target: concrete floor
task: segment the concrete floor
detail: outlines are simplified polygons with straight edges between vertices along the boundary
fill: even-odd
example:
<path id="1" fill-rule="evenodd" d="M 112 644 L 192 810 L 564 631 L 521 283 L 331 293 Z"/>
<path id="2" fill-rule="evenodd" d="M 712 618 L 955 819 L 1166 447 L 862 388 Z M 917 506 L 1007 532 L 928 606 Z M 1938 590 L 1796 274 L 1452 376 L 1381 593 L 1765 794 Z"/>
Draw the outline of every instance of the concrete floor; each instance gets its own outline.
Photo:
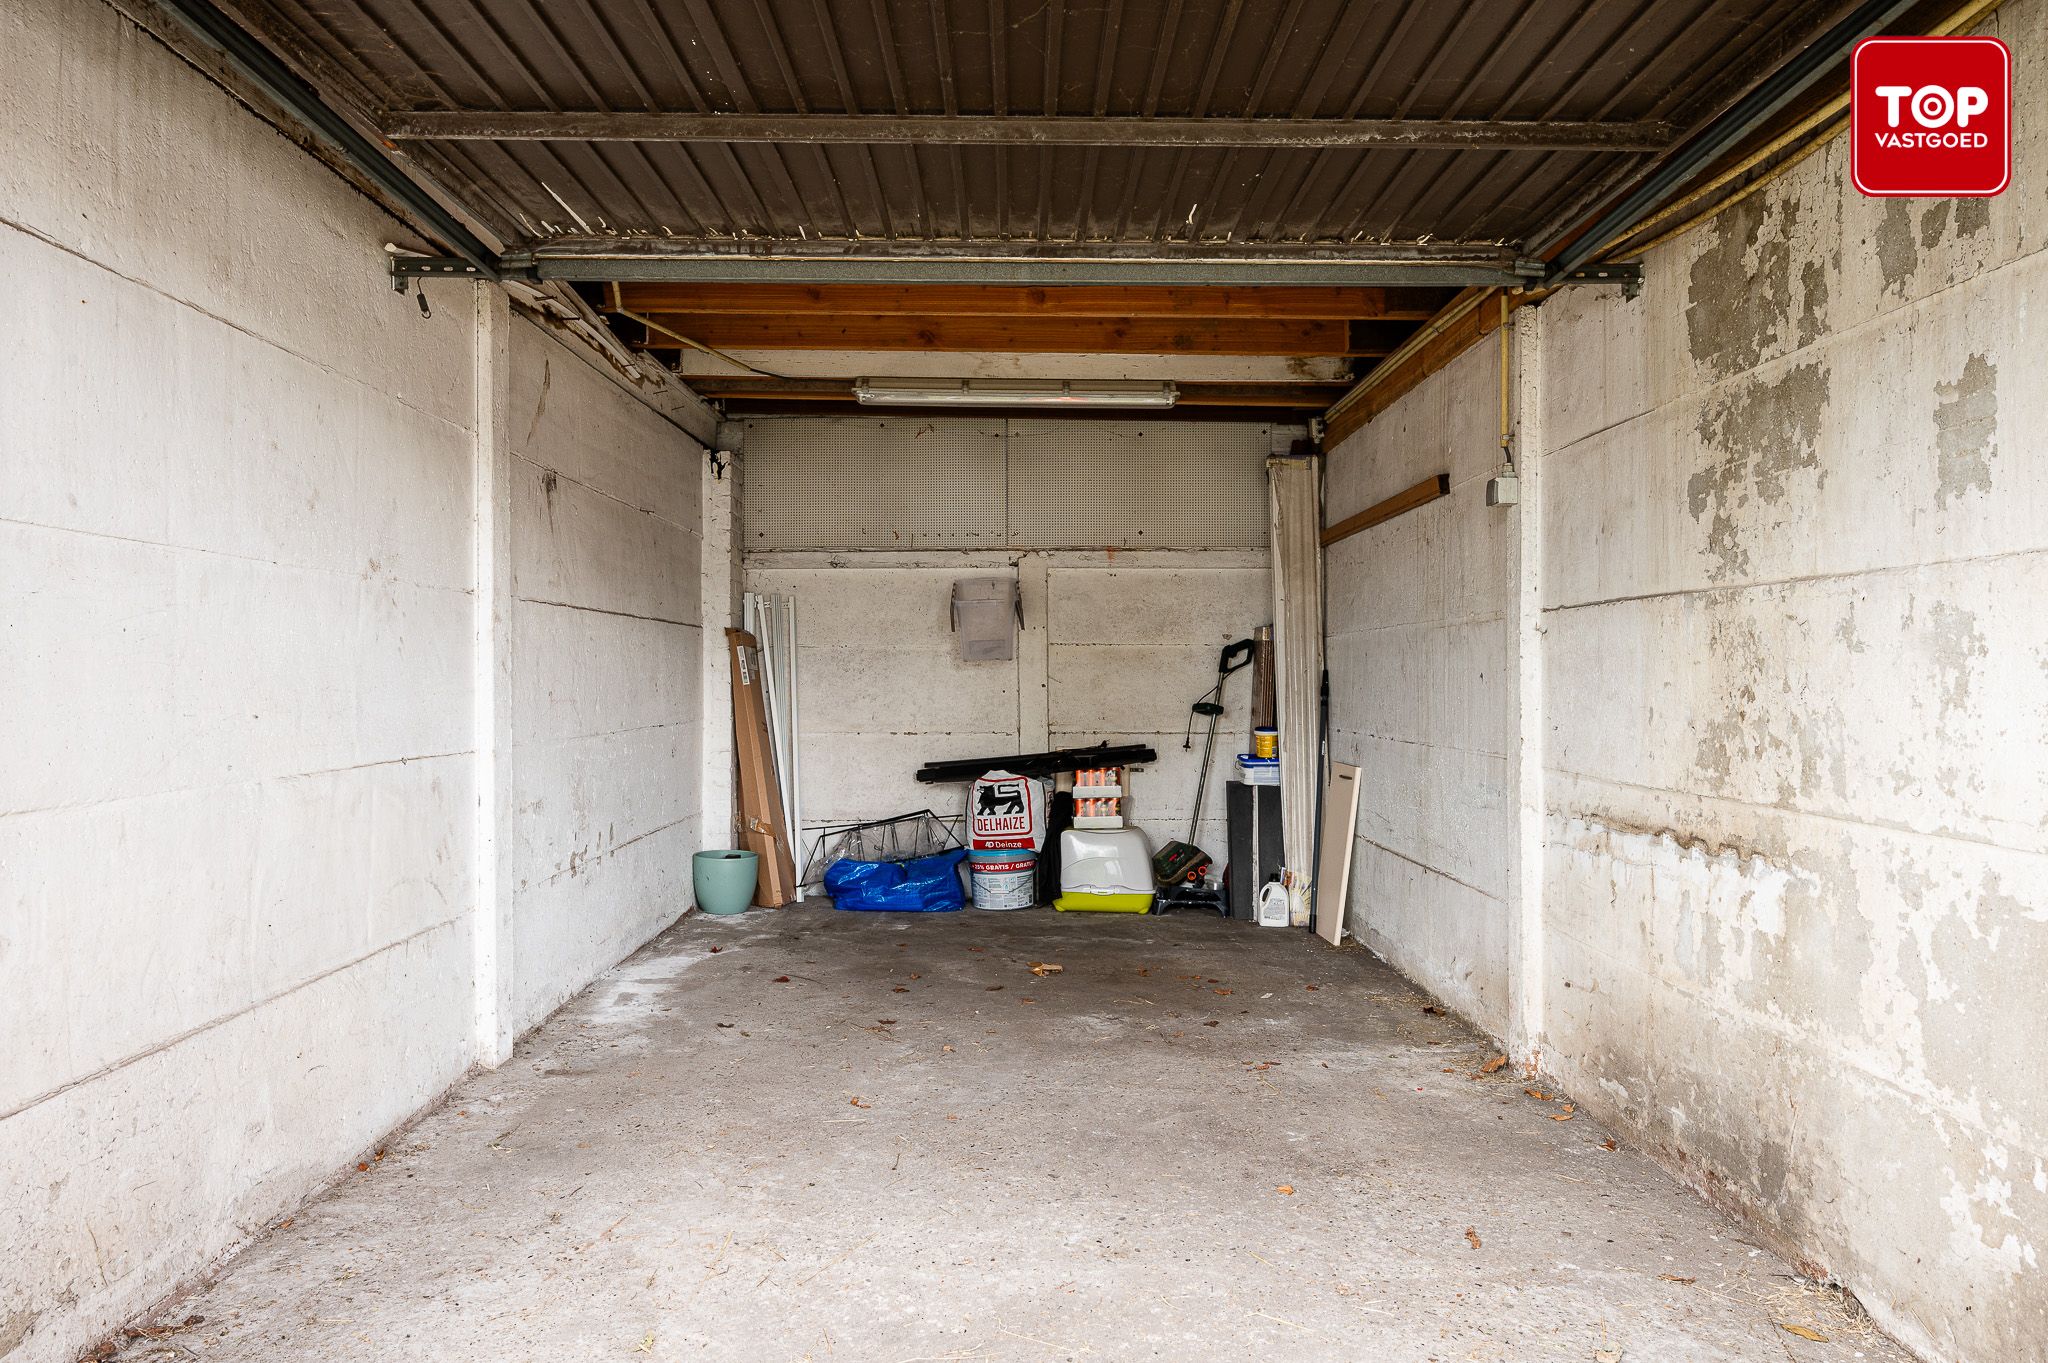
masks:
<path id="1" fill-rule="evenodd" d="M 659 1359 L 778 1360 L 1575 1360 L 1904 1360 L 1840 1295 L 1812 1287 L 1600 1127 L 1533 1096 L 1509 1070 L 1480 1074 L 1492 1049 L 1363 952 L 1201 916 L 857 915 L 809 908 L 683 921 L 548 1021 L 499 1072 L 474 1076 L 384 1153 L 248 1248 L 217 1283 L 162 1313 L 201 1324 L 126 1344 L 121 1358 L 461 1360 Z"/>

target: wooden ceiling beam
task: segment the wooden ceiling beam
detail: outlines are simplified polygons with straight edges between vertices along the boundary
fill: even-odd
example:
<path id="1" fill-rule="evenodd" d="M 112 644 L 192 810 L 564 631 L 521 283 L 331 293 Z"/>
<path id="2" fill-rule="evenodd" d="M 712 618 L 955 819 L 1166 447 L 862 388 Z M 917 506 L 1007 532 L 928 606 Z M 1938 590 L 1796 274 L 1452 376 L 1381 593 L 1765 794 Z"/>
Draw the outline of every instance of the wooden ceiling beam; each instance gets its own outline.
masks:
<path id="1" fill-rule="evenodd" d="M 1456 291 L 1436 288 L 1275 286 L 1250 288 L 1141 286 L 831 285 L 626 283 L 618 286 L 624 308 L 643 313 L 833 315 L 944 317 L 1234 318 L 1273 320 L 1424 320 L 1434 315 Z"/>
<path id="2" fill-rule="evenodd" d="M 1346 383 L 1197 382 L 1177 383 L 1177 406 L 1210 407 L 1215 406 L 1320 411 L 1350 386 Z M 846 379 L 793 379 L 747 376 L 691 377 L 690 388 L 704 399 L 734 402 L 853 402 L 853 381 Z"/>
<path id="3" fill-rule="evenodd" d="M 657 326 L 648 333 L 645 349 L 681 349 L 683 338 L 718 350 L 897 350 L 1005 353 L 1083 353 L 1260 355 L 1297 357 L 1378 356 L 1390 353 L 1413 327 L 1408 323 L 1282 320 L 1017 317 L 1007 318 L 641 313 Z"/>

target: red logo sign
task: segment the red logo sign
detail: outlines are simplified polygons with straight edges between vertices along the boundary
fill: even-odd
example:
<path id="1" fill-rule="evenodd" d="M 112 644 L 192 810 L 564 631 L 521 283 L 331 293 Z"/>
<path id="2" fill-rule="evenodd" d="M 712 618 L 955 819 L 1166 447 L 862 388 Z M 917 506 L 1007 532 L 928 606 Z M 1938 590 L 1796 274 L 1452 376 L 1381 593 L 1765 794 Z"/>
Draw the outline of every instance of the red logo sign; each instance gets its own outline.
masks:
<path id="1" fill-rule="evenodd" d="M 2009 184 L 2011 155 L 2011 67 L 2009 51 L 2000 39 L 1985 37 L 1908 38 L 1876 37 L 1858 42 L 1852 53 L 1852 180 L 1863 195 L 1883 197 L 1989 197 L 2001 193 Z"/>

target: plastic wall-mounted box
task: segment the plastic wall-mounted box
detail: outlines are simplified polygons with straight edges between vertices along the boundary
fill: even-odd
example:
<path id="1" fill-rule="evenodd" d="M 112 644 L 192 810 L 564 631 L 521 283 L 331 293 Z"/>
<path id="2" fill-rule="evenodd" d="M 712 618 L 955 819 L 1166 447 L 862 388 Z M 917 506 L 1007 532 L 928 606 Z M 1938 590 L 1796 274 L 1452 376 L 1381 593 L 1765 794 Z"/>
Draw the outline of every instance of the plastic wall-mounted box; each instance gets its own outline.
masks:
<path id="1" fill-rule="evenodd" d="M 961 579 L 954 583 L 951 610 L 952 625 L 961 662 L 1013 661 L 1016 653 L 1016 635 L 1020 620 L 1018 583 L 1012 576 Z"/>

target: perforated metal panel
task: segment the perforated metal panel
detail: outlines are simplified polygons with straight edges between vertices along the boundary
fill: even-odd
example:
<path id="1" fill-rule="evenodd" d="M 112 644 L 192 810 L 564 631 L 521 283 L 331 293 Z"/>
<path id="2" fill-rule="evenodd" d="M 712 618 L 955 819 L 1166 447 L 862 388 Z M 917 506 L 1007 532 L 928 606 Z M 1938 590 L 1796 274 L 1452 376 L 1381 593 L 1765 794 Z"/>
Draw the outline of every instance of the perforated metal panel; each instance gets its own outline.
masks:
<path id="1" fill-rule="evenodd" d="M 1294 430 L 1266 424 L 1176 421 L 835 418 L 760 418 L 747 423 L 743 488 L 746 546 L 753 549 L 1080 548 L 1258 548 L 1268 540 L 1265 459 Z"/>
<path id="2" fill-rule="evenodd" d="M 1009 422 L 1008 480 L 1010 544 L 1019 548 L 1247 548 L 1264 546 L 1268 531 L 1265 460 L 1272 451 L 1273 426 L 1183 421 L 1058 421 L 1038 419 Z"/>
<path id="3" fill-rule="evenodd" d="M 747 425 L 743 486 L 745 546 L 752 549 L 917 548 L 1002 548 L 1006 542 L 1004 450 L 1004 423 L 998 419 L 914 419 L 837 417 L 752 420 Z"/>

